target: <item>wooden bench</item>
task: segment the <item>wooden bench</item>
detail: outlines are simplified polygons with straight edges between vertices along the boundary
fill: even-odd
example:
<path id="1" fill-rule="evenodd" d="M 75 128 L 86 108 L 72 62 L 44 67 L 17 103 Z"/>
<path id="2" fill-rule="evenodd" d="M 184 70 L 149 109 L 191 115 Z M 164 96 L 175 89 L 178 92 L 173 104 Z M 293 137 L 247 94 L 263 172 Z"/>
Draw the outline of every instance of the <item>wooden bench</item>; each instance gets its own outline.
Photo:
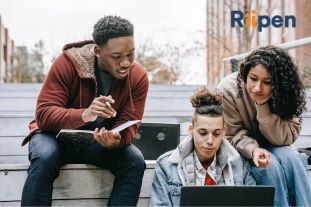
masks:
<path id="1" fill-rule="evenodd" d="M 26 171 L 29 165 L 27 156 L 28 152 L 27 146 L 23 147 L 20 146 L 22 140 L 28 132 L 28 123 L 33 118 L 36 100 L 41 84 L 0 84 L 0 186 L 0 206 L 12 206 L 20 205 L 20 201 L 22 189 L 27 173 Z M 55 182 L 53 196 L 53 205 L 93 205 L 97 206 L 102 205 L 106 205 L 112 185 L 113 177 L 109 171 L 100 169 L 91 165 L 65 165 L 61 170 L 60 176 Z M 187 136 L 187 126 L 191 120 L 192 109 L 189 102 L 189 98 L 196 86 L 151 85 L 147 99 L 145 114 L 143 118 L 143 123 L 179 123 L 181 137 Z M 307 103 L 309 111 L 303 114 L 303 126 L 301 134 L 295 145 L 300 148 L 311 147 L 311 90 L 307 90 Z M 143 180 L 143 184 L 138 206 L 147 206 L 149 199 L 155 161 L 147 161 L 147 168 Z"/>

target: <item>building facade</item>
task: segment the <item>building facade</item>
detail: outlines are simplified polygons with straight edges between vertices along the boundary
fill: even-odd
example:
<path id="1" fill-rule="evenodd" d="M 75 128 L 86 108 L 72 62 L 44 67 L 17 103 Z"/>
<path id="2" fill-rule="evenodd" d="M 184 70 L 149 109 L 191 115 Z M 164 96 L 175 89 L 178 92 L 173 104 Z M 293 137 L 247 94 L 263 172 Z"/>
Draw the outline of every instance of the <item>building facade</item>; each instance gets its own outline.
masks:
<path id="1" fill-rule="evenodd" d="M 0 83 L 10 82 L 8 81 L 12 78 L 10 76 L 13 65 L 13 55 L 14 45 L 14 41 L 10 38 L 8 29 L 3 24 L 1 16 L 0 17 Z"/>
<path id="2" fill-rule="evenodd" d="M 210 84 L 216 84 L 226 75 L 237 69 L 238 62 L 231 62 L 223 63 L 224 58 L 248 52 L 261 46 L 270 45 L 276 45 L 306 37 L 311 36 L 311 0 L 221 0 L 206 0 L 206 44 L 207 52 L 206 56 L 207 60 L 207 82 Z M 311 65 L 311 45 L 297 49 L 292 49 L 289 51 L 297 60 L 300 66 L 302 72 Z M 270 17 L 270 25 L 259 29 L 258 20 L 258 15 Z M 278 28 L 271 26 L 272 18 L 277 15 L 282 16 L 282 26 Z M 240 12 L 243 19 L 240 26 L 236 21 L 232 26 L 232 16 L 234 13 L 236 18 Z M 285 21 L 288 15 L 288 22 Z M 265 19 L 264 24 L 268 23 Z"/>

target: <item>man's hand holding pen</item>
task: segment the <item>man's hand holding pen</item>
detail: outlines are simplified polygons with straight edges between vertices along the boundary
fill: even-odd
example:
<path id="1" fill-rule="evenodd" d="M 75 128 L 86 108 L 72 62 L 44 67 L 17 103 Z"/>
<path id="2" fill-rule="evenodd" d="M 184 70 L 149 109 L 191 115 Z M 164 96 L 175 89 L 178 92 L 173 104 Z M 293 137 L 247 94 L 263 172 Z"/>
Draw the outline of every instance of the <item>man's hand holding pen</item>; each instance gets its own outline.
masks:
<path id="1" fill-rule="evenodd" d="M 105 117 L 103 118 L 108 118 L 115 117 L 117 113 L 116 112 L 112 107 L 111 105 L 115 102 L 110 95 L 108 96 L 102 96 L 95 98 L 91 104 L 82 114 L 82 120 L 86 123 L 91 121 L 95 121 L 98 116 Z M 96 128 L 94 132 L 94 138 L 99 144 L 108 149 L 116 148 L 120 143 L 121 139 L 121 135 L 117 132 L 108 131 L 104 127 L 100 129 Z"/>
<path id="2" fill-rule="evenodd" d="M 86 123 L 91 121 L 95 121 L 98 116 L 105 117 L 103 118 L 108 118 L 115 117 L 117 113 L 116 112 L 111 106 L 111 104 L 113 104 L 115 102 L 110 95 L 108 96 L 104 96 L 96 97 L 88 108 L 84 110 L 81 116 L 82 120 Z"/>

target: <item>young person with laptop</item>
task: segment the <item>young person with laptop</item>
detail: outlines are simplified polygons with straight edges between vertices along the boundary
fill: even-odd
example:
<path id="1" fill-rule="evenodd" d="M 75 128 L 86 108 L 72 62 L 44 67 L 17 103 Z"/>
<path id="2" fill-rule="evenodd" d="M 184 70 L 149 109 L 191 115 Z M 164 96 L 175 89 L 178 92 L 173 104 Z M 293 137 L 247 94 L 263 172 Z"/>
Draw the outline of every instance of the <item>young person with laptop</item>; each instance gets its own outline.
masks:
<path id="1" fill-rule="evenodd" d="M 249 162 L 242 158 L 230 143 L 224 138 L 226 129 L 223 116 L 222 103 L 222 94 L 216 90 L 211 92 L 207 87 L 202 86 L 191 96 L 191 103 L 195 110 L 192 117 L 192 124 L 189 128 L 189 136 L 182 141 L 177 148 L 160 156 L 157 160 L 152 186 L 150 206 L 180 206 L 181 186 L 227 185 L 255 185 L 255 181 L 250 174 L 250 167 Z"/>
<path id="2" fill-rule="evenodd" d="M 310 184 L 306 168 L 307 166 L 307 158 L 305 154 L 300 154 L 295 148 L 290 146 L 297 138 L 301 130 L 301 115 L 305 108 L 305 94 L 302 83 L 299 77 L 298 68 L 289 54 L 284 50 L 280 48 L 272 46 L 266 46 L 253 51 L 241 64 L 238 72 L 231 74 L 222 80 L 218 87 L 224 93 L 223 108 L 224 116 L 227 128 L 225 134 L 228 139 L 243 156 L 251 161 L 251 172 L 255 179 L 258 185 L 271 185 L 275 187 L 275 195 L 274 206 L 311 206 L 311 195 Z"/>

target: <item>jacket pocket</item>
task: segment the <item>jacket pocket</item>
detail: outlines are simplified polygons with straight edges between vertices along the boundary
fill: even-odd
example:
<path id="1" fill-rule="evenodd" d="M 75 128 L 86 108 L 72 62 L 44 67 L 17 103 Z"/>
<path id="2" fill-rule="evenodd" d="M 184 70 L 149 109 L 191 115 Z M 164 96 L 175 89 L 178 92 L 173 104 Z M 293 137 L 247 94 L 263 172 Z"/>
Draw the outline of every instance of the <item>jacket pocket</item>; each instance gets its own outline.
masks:
<path id="1" fill-rule="evenodd" d="M 181 194 L 181 189 L 182 185 L 181 181 L 177 180 L 169 180 L 167 184 L 168 184 L 168 189 L 169 193 L 173 196 L 180 196 Z"/>

